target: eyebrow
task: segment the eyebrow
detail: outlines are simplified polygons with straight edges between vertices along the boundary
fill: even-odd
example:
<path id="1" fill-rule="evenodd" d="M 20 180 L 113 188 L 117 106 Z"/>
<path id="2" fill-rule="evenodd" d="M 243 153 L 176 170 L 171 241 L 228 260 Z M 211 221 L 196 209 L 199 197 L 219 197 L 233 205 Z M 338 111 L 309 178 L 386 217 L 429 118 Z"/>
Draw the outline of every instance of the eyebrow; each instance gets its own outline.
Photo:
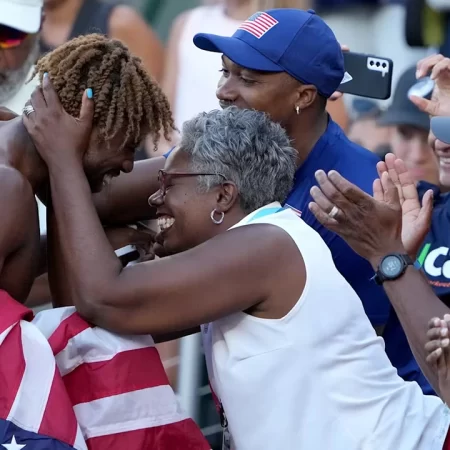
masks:
<path id="1" fill-rule="evenodd" d="M 229 60 L 230 62 L 238 68 L 244 71 L 250 72 L 253 74 L 263 76 L 272 74 L 273 72 L 256 70 L 244 67 L 234 62 L 230 59 Z M 225 55 L 223 55 L 221 56 L 222 64 L 226 65 L 225 59 Z"/>

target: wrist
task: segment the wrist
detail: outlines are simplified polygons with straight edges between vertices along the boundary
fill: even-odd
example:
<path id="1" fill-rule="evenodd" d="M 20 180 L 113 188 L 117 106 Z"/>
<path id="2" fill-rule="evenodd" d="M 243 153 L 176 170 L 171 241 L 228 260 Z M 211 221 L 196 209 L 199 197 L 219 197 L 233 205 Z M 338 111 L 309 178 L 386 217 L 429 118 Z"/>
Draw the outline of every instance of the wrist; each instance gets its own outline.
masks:
<path id="1" fill-rule="evenodd" d="M 389 245 L 385 245 L 382 249 L 378 249 L 371 256 L 368 260 L 372 266 L 375 271 L 378 270 L 379 265 L 384 257 L 389 254 L 396 253 L 407 254 L 406 250 L 401 242 L 396 242 Z"/>

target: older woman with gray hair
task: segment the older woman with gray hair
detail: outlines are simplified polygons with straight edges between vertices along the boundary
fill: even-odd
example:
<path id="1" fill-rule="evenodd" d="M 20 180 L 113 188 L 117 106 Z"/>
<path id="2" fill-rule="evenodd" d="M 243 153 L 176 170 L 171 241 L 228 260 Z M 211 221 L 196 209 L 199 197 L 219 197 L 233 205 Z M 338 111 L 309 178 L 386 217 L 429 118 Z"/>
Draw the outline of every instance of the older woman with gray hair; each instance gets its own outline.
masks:
<path id="1" fill-rule="evenodd" d="M 329 250 L 319 235 L 301 220 L 296 211 L 279 206 L 292 187 L 295 169 L 295 153 L 284 130 L 261 112 L 231 108 L 201 114 L 184 124 L 181 143 L 170 155 L 159 177 L 161 189 L 148 200 L 157 210 L 161 241 L 171 256 L 123 268 L 111 247 L 100 223 L 82 167 L 83 147 L 90 132 L 89 122 L 92 106 L 85 98 L 81 120 L 77 121 L 60 110 L 52 90 L 46 85 L 44 92 L 46 102 L 34 106 L 36 111 L 24 119 L 39 151 L 49 167 L 52 195 L 67 280 L 79 313 L 94 324 L 119 333 L 134 334 L 150 333 L 159 340 L 195 333 L 201 327 L 211 385 L 220 410 L 224 431 L 224 449 L 259 450 L 264 448 L 357 450 L 372 448 L 408 450 L 442 449 L 442 431 L 449 423 L 440 399 L 424 397 L 417 383 L 404 383 L 385 355 L 382 339 L 377 337 L 356 294 L 335 267 Z M 74 132 L 71 146 L 66 145 L 67 136 L 55 136 L 55 127 L 46 127 L 48 117 Z"/>

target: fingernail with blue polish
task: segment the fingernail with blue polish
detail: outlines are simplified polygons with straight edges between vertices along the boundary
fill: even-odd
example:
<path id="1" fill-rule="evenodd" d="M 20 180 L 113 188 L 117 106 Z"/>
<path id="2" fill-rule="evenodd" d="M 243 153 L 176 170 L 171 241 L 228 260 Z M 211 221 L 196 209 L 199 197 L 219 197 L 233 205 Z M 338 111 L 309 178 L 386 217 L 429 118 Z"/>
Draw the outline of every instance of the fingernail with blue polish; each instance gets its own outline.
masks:
<path id="1" fill-rule="evenodd" d="M 44 76 L 44 78 L 48 77 L 48 73 L 46 71 L 43 76 Z"/>
<path id="2" fill-rule="evenodd" d="M 93 97 L 93 92 L 91 88 L 89 88 L 86 90 L 87 96 L 90 99 L 94 98 Z"/>

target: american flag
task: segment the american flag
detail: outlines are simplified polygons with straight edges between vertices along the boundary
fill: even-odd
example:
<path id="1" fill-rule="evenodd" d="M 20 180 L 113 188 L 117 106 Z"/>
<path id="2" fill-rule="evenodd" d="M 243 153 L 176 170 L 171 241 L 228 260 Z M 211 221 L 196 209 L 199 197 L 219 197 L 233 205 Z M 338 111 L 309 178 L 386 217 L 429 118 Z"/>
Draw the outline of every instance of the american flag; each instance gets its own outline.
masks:
<path id="1" fill-rule="evenodd" d="M 246 31 L 254 36 L 259 39 L 279 22 L 266 12 L 257 12 L 248 19 L 242 23 L 238 29 Z"/>
<path id="2" fill-rule="evenodd" d="M 151 336 L 119 336 L 88 324 L 71 308 L 60 308 L 39 313 L 33 321 L 31 311 L 16 302 L 4 292 L 0 291 L 2 310 L 0 317 L 0 448 L 10 450 L 119 450 L 146 450 L 209 450 L 210 446 L 194 422 L 183 413 L 170 386 Z"/>

